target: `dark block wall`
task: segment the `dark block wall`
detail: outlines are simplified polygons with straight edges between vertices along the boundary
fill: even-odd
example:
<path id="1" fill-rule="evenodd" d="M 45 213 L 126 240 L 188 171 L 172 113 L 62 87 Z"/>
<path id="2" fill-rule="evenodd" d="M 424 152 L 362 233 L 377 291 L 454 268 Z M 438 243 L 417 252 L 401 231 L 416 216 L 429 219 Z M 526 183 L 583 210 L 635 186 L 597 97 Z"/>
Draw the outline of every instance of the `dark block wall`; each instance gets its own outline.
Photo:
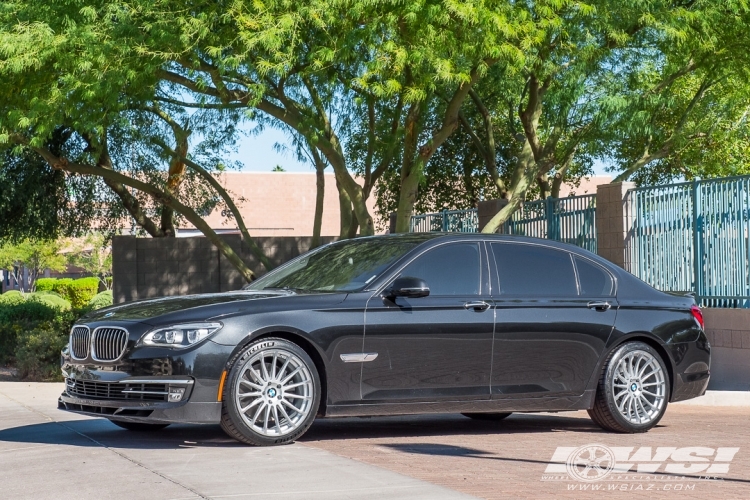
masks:
<path id="1" fill-rule="evenodd" d="M 113 239 L 113 294 L 115 303 L 163 296 L 230 291 L 240 289 L 245 283 L 244 278 L 214 246 L 204 237 L 178 238 L 138 238 L 131 236 L 118 236 Z M 309 250 L 312 237 L 260 237 L 253 240 L 262 248 L 273 264 L 277 266 Z M 266 271 L 241 240 L 240 235 L 223 235 L 222 237 L 259 277 Z M 324 237 L 323 243 L 334 241 L 335 237 Z"/>

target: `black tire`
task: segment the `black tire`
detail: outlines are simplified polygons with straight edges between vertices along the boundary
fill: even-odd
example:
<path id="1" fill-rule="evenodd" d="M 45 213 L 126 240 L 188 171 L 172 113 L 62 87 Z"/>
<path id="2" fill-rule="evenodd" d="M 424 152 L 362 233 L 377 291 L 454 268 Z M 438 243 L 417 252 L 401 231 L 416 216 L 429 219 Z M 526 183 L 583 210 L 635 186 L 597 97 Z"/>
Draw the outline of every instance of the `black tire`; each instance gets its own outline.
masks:
<path id="1" fill-rule="evenodd" d="M 645 343 L 638 341 L 623 344 L 612 352 L 607 359 L 598 384 L 593 408 L 588 411 L 589 416 L 597 425 L 606 430 L 621 433 L 638 433 L 645 432 L 657 425 L 665 413 L 668 403 L 670 392 L 670 381 L 667 366 L 659 353 L 652 347 Z M 663 375 L 663 380 L 659 381 L 657 389 L 663 392 L 661 404 L 657 411 L 653 406 L 648 410 L 653 412 L 648 421 L 640 423 L 629 420 L 618 408 L 615 393 L 615 389 L 628 392 L 629 388 L 616 387 L 615 378 L 622 379 L 617 373 L 618 364 L 629 355 L 639 356 L 644 354 L 653 358 L 653 363 L 657 363 Z M 641 405 L 642 408 L 646 409 L 646 405 Z M 638 412 L 637 405 L 635 411 Z M 640 381 L 635 384 L 644 382 Z"/>
<path id="2" fill-rule="evenodd" d="M 279 338 L 264 338 L 248 345 L 231 360 L 222 396 L 222 408 L 221 427 L 231 437 L 243 443 L 256 446 L 272 446 L 292 443 L 304 434 L 313 423 L 319 408 L 321 396 L 321 386 L 320 377 L 314 363 L 310 357 L 302 348 L 290 341 Z M 312 385 L 309 391 L 310 404 L 305 415 L 300 414 L 299 419 L 294 423 L 295 427 L 286 433 L 275 436 L 268 436 L 254 430 L 241 413 L 238 403 L 240 396 L 235 396 L 247 363 L 257 362 L 257 355 L 266 352 L 280 352 L 295 357 L 311 377 Z M 269 399 L 274 404 L 282 405 L 273 400 L 276 393 L 268 398 L 269 390 L 261 390 L 263 402 L 259 406 Z M 281 401 L 284 390 L 278 385 L 278 400 Z M 279 422 L 292 422 L 280 417 Z M 266 414 L 265 418 L 267 423 L 270 415 Z"/>
<path id="3" fill-rule="evenodd" d="M 507 412 L 501 413 L 462 413 L 463 416 L 476 420 L 491 421 L 497 421 L 502 420 L 506 418 L 512 414 L 511 412 Z"/>
<path id="4" fill-rule="evenodd" d="M 171 424 L 155 424 L 135 422 L 122 421 L 110 420 L 110 422 L 117 426 L 130 431 L 143 432 L 151 432 L 161 430 L 169 426 Z"/>

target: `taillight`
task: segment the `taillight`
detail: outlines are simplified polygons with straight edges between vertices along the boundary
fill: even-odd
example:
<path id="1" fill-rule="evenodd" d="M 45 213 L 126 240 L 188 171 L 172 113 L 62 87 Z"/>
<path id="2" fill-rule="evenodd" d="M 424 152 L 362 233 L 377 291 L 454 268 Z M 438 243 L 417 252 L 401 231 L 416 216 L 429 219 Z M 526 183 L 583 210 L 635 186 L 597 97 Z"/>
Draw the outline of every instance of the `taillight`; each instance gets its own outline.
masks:
<path id="1" fill-rule="evenodd" d="M 696 322 L 697 322 L 701 329 L 704 329 L 704 321 L 702 312 L 700 308 L 696 305 L 692 305 L 691 308 L 691 312 Z"/>

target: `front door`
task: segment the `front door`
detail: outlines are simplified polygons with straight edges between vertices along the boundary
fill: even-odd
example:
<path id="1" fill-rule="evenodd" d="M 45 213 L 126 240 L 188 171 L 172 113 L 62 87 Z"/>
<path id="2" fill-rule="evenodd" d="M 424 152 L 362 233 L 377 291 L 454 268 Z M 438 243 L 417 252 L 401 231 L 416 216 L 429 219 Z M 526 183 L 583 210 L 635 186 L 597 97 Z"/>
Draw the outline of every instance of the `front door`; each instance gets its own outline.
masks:
<path id="1" fill-rule="evenodd" d="M 489 268 L 484 244 L 480 241 L 463 241 L 442 244 L 426 251 L 414 259 L 392 278 L 408 276 L 424 279 L 430 289 L 429 297 L 388 299 L 376 294 L 368 301 L 365 317 L 365 335 L 363 352 L 377 357 L 362 363 L 362 398 L 367 402 L 460 400 L 489 399 L 489 388 L 492 353 L 494 315 L 489 287 Z"/>
<path id="2" fill-rule="evenodd" d="M 614 281 L 610 273 L 593 261 L 559 249 L 533 244 L 501 242 L 488 245 L 497 267 L 498 284 L 493 295 L 496 306 L 496 323 L 492 379 L 492 399 L 556 396 L 579 396 L 583 393 L 597 365 L 614 325 L 617 307 L 614 291 Z"/>

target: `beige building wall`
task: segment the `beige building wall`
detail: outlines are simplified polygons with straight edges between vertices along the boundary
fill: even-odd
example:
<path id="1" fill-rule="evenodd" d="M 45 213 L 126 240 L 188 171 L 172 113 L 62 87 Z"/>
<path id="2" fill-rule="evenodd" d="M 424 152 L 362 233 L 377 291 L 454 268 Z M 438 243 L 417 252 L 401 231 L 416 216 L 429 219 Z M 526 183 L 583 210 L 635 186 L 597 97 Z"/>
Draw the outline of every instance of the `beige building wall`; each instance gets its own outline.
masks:
<path id="1" fill-rule="evenodd" d="M 316 198 L 316 176 L 314 172 L 229 172 L 219 175 L 220 181 L 233 197 L 252 236 L 312 236 Z M 328 172 L 325 176 L 325 194 L 321 236 L 339 236 L 340 212 L 335 176 Z M 237 226 L 234 220 L 223 217 L 220 210 L 216 209 L 206 219 L 211 227 L 222 232 L 237 231 Z M 178 229 L 179 236 L 188 236 L 201 234 L 191 225 L 186 225 Z M 371 215 L 376 219 L 374 196 L 366 202 Z"/>
<path id="2" fill-rule="evenodd" d="M 316 190 L 316 174 L 312 172 L 227 172 L 219 176 L 220 181 L 233 197 L 252 236 L 264 237 L 277 236 L 311 236 L 313 231 Z M 325 189 L 324 206 L 321 236 L 338 236 L 340 221 L 338 195 L 334 173 L 326 173 L 325 178 Z M 611 183 L 611 176 L 593 176 L 582 180 L 579 186 L 563 185 L 560 192 L 560 197 L 596 193 L 596 185 Z M 222 215 L 221 210 L 216 209 L 206 219 L 212 228 L 220 232 L 236 232 L 238 229 L 235 221 Z M 196 236 L 202 234 L 189 223 L 178 229 L 178 236 Z M 377 221 L 374 193 L 367 202 L 368 209 L 375 220 L 376 228 L 381 225 Z M 362 185 L 362 179 L 357 180 Z"/>

